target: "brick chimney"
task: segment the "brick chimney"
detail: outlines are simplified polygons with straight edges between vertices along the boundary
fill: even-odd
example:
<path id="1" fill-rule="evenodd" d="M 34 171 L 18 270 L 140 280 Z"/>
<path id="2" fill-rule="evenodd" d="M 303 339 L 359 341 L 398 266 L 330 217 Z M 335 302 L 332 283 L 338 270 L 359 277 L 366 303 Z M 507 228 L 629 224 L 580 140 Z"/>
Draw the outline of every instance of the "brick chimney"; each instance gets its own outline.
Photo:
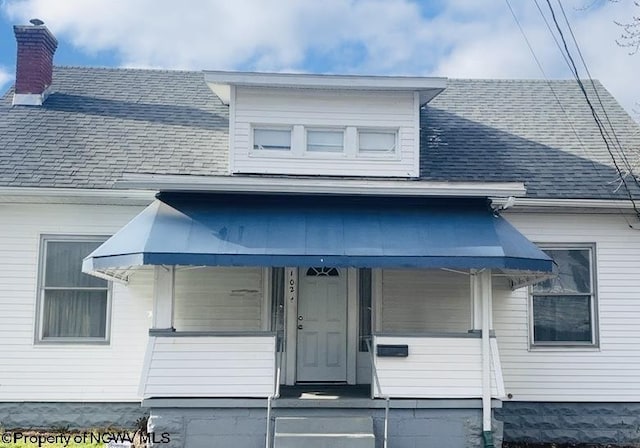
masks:
<path id="1" fill-rule="evenodd" d="M 42 105 L 48 95 L 50 86 L 52 82 L 53 56 L 58 44 L 56 39 L 40 19 L 31 19 L 32 25 L 26 25 L 14 26 L 14 31 L 17 43 L 17 56 L 15 89 L 13 101 L 13 105 Z"/>

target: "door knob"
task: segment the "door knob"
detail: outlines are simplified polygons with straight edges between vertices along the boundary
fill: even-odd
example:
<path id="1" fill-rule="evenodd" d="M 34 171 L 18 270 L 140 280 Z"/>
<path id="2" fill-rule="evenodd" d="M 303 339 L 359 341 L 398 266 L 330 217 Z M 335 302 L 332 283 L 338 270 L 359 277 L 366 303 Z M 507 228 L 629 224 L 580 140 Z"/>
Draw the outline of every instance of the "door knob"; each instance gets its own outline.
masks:
<path id="1" fill-rule="evenodd" d="M 296 327 L 300 330 L 304 329 L 303 328 L 303 325 L 301 324 L 300 324 Z"/>
<path id="2" fill-rule="evenodd" d="M 302 321 L 303 320 L 303 316 L 301 315 L 299 315 L 298 318 L 298 320 Z"/>

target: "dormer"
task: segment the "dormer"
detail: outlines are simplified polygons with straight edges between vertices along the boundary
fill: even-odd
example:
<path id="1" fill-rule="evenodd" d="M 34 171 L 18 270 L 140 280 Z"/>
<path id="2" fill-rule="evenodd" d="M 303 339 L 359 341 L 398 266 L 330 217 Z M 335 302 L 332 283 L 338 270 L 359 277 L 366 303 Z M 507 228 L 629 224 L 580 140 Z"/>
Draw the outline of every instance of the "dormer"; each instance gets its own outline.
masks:
<path id="1" fill-rule="evenodd" d="M 220 72 L 205 72 L 205 79 L 210 88 L 229 106 L 229 172 L 234 174 L 314 175 L 335 176 L 397 177 L 419 177 L 419 150 L 420 108 L 446 88 L 446 78 L 291 74 Z"/>

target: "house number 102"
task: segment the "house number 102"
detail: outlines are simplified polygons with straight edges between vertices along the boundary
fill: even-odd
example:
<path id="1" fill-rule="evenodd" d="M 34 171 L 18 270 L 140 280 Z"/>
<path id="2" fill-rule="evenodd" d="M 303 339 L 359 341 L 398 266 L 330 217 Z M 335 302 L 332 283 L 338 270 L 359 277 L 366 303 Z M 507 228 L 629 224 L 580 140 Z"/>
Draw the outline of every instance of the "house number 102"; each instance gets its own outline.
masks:
<path id="1" fill-rule="evenodd" d="M 296 287 L 295 270 L 293 269 L 289 269 L 288 272 L 288 278 L 287 282 L 288 296 L 290 301 L 292 302 L 295 300 L 296 292 Z"/>

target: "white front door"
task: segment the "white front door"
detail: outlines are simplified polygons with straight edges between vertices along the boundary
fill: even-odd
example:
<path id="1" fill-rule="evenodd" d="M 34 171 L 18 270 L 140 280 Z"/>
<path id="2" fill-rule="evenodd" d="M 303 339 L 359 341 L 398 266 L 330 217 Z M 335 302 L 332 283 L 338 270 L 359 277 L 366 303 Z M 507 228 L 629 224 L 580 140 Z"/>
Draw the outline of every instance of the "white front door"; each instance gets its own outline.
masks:
<path id="1" fill-rule="evenodd" d="M 347 380 L 347 292 L 346 271 L 335 268 L 301 268 L 299 272 L 298 320 L 297 341 L 297 382 L 343 382 Z"/>

